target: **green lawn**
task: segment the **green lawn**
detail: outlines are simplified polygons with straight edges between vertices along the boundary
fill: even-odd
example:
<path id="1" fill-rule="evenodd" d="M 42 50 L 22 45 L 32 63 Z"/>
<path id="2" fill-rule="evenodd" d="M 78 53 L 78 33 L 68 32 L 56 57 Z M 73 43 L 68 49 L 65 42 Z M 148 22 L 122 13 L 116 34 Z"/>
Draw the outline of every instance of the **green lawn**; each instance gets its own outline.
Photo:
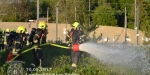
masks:
<path id="1" fill-rule="evenodd" d="M 39 69 L 42 71 L 37 71 L 33 72 L 33 74 L 54 75 L 86 75 L 142 75 L 142 73 L 138 71 L 130 69 L 129 69 L 126 67 L 119 67 L 111 65 L 106 64 L 99 61 L 92 57 L 90 54 L 83 52 L 77 69 L 71 69 L 71 68 L 70 51 L 72 50 L 60 48 L 48 45 L 47 46 L 43 46 L 44 58 L 44 64 L 42 69 Z M 4 65 L 7 58 L 8 51 L 4 52 L 1 52 L 0 55 L 0 71 L 1 75 L 8 75 L 6 74 L 8 66 L 9 65 L 5 66 Z M 28 67 L 32 61 L 33 57 L 32 55 L 32 51 L 30 51 L 28 52 L 23 54 L 23 59 L 25 63 L 26 64 L 23 64 L 25 75 L 27 68 L 25 67 Z M 149 75 L 148 73 L 147 75 Z"/>

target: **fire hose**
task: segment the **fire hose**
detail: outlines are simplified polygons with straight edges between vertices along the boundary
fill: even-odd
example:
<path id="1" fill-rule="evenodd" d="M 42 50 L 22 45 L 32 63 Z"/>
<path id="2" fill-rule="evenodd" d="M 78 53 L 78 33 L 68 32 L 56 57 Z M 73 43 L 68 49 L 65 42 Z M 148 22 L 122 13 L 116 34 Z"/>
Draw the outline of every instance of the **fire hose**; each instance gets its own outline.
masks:
<path id="1" fill-rule="evenodd" d="M 21 62 L 21 64 L 26 62 L 20 61 L 14 61 L 19 55 L 20 57 L 20 54 L 23 54 L 29 51 L 34 49 L 35 48 L 37 47 L 35 46 L 33 47 L 32 47 L 21 52 L 21 53 L 17 55 L 9 61 L 4 64 L 3 67 L 6 67 L 7 65 L 11 65 L 12 68 L 12 64 L 10 64 L 14 62 L 17 63 L 15 62 L 19 63 L 18 66 Z M 49 45 L 58 47 L 66 49 L 72 49 L 74 51 L 79 51 L 79 48 L 80 44 L 75 44 L 71 47 L 62 46 L 57 44 L 47 43 L 39 45 L 42 46 Z"/>
<path id="2" fill-rule="evenodd" d="M 39 45 L 42 46 L 49 45 L 58 47 L 66 49 L 71 49 L 75 51 L 79 51 L 79 48 L 80 44 L 75 44 L 71 47 L 62 46 L 57 44 L 47 43 Z M 29 51 L 34 49 L 35 48 L 37 47 L 35 46 L 33 47 L 32 47 L 28 49 L 24 50 L 24 51 L 17 55 L 11 60 L 8 62 L 11 62 L 17 58 L 20 54 L 23 54 Z"/>

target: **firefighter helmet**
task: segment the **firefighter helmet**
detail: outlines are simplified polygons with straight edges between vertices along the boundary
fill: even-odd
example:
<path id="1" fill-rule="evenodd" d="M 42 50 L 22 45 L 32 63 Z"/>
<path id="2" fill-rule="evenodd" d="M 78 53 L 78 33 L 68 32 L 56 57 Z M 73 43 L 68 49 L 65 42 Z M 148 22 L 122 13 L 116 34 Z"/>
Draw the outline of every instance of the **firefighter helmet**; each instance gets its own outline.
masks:
<path id="1" fill-rule="evenodd" d="M 78 22 L 74 22 L 73 25 L 73 29 L 77 30 L 75 29 L 77 29 L 77 26 L 78 28 L 80 24 Z"/>
<path id="2" fill-rule="evenodd" d="M 38 26 L 38 28 L 43 30 L 46 29 L 47 25 L 45 22 L 40 22 Z"/>
<path id="3" fill-rule="evenodd" d="M 8 28 L 4 31 L 6 32 L 10 32 L 10 29 Z"/>
<path id="4" fill-rule="evenodd" d="M 26 28 L 24 26 L 20 26 L 18 27 L 16 32 L 19 33 L 25 33 L 26 32 Z"/>

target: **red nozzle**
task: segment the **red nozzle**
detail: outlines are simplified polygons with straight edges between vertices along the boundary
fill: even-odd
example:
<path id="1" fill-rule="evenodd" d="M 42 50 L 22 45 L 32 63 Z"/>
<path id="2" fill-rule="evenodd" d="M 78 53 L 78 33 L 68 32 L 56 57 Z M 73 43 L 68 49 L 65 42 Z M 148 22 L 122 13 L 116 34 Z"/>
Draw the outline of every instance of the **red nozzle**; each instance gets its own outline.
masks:
<path id="1" fill-rule="evenodd" d="M 74 44 L 72 47 L 73 51 L 79 51 L 79 45 L 81 44 Z"/>
<path id="2" fill-rule="evenodd" d="M 44 34 L 42 34 L 41 37 L 42 39 L 44 36 Z"/>
<path id="3" fill-rule="evenodd" d="M 11 50 L 8 55 L 7 61 L 5 62 L 8 62 L 13 59 L 13 55 Z"/>

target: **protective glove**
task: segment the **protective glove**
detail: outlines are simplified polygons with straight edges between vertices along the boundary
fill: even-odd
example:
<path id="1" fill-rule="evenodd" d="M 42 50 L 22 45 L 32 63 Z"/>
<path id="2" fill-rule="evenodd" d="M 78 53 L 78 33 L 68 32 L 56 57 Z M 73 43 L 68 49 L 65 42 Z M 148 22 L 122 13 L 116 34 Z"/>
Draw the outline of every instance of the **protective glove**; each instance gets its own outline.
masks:
<path id="1" fill-rule="evenodd" d="M 72 42 L 68 41 L 66 42 L 68 47 L 71 47 L 71 43 Z"/>
<path id="2" fill-rule="evenodd" d="M 80 37 L 79 42 L 80 44 L 84 42 L 84 38 L 82 37 Z"/>
<path id="3" fill-rule="evenodd" d="M 69 44 L 71 42 L 67 41 L 66 40 L 66 44 Z"/>
<path id="4" fill-rule="evenodd" d="M 68 47 L 71 47 L 71 44 L 68 44 Z"/>
<path id="5" fill-rule="evenodd" d="M 26 46 L 29 46 L 30 44 L 28 40 L 26 43 Z"/>

